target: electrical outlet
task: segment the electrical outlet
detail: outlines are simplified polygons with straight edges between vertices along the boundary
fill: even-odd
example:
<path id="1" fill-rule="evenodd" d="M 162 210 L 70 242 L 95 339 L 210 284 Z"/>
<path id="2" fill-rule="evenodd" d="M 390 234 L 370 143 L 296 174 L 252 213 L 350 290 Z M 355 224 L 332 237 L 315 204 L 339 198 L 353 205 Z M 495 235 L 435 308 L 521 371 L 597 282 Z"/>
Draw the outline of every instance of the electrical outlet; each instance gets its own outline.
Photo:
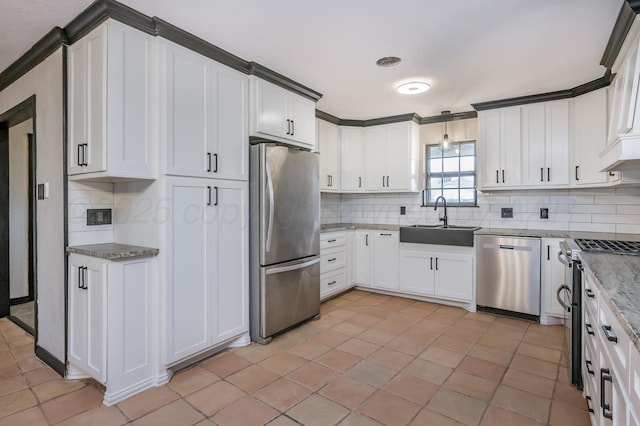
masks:
<path id="1" fill-rule="evenodd" d="M 96 225 L 103 225 L 112 224 L 112 209 L 87 209 L 87 226 Z"/>
<path id="2" fill-rule="evenodd" d="M 400 215 L 406 215 L 406 208 L 405 206 L 401 206 L 400 209 Z"/>
<path id="3" fill-rule="evenodd" d="M 540 218 L 543 219 L 548 219 L 549 217 L 549 209 L 547 208 L 540 208 Z"/>
<path id="4" fill-rule="evenodd" d="M 501 208 L 501 218 L 513 218 L 513 208 Z"/>

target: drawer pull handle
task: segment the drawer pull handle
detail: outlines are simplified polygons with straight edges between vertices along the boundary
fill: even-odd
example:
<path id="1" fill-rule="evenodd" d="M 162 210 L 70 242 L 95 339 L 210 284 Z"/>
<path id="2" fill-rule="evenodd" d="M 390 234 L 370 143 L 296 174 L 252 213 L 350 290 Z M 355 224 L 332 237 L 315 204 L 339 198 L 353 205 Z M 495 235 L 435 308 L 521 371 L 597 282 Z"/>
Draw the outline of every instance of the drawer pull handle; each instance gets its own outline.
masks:
<path id="1" fill-rule="evenodd" d="M 384 236 L 392 236 L 392 234 L 390 233 L 382 233 L 379 235 Z"/>
<path id="2" fill-rule="evenodd" d="M 600 400 L 601 398 L 600 404 L 603 411 L 602 412 L 603 417 L 612 420 L 613 418 L 613 413 L 611 409 L 611 405 L 606 403 L 605 386 L 605 381 L 608 381 L 613 384 L 612 376 L 610 374 L 610 370 L 606 368 L 601 368 L 600 371 L 601 378 L 600 383 Z"/>
<path id="3" fill-rule="evenodd" d="M 589 367 L 592 366 L 592 362 L 589 360 L 585 360 L 586 368 L 588 373 L 592 375 L 594 375 L 594 370 L 593 370 Z"/>
<path id="4" fill-rule="evenodd" d="M 593 335 L 595 334 L 594 332 L 591 324 L 585 322 L 585 328 L 587 332 L 589 335 Z"/>
<path id="5" fill-rule="evenodd" d="M 607 325 L 602 325 L 602 328 L 605 335 L 608 341 L 616 343 L 618 342 L 617 336 L 612 332 L 611 326 Z"/>
<path id="6" fill-rule="evenodd" d="M 335 284 L 338 282 L 334 280 L 335 281 L 328 282 L 327 286 L 328 285 L 330 286 Z"/>
<path id="7" fill-rule="evenodd" d="M 594 411 L 592 407 L 591 409 L 591 404 L 592 398 L 589 396 L 585 396 L 587 402 L 588 412 L 593 413 L 594 413 Z"/>
<path id="8" fill-rule="evenodd" d="M 331 243 L 336 242 L 336 239 L 330 239 L 329 238 L 328 243 Z"/>
<path id="9" fill-rule="evenodd" d="M 585 293 L 587 297 L 591 298 L 595 298 L 595 296 L 592 290 L 588 288 L 585 288 Z"/>
<path id="10" fill-rule="evenodd" d="M 328 262 L 332 262 L 338 259 L 334 258 L 330 258 L 332 259 L 328 259 Z"/>

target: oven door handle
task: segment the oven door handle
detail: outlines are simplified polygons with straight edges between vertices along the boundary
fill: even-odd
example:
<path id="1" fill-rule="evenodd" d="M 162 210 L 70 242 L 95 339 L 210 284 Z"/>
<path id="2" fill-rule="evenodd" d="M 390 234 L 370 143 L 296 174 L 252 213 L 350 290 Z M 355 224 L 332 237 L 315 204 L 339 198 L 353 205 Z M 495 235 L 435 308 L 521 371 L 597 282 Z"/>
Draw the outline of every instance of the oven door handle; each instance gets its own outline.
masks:
<path id="1" fill-rule="evenodd" d="M 563 251 L 559 251 L 557 255 L 557 260 L 565 266 L 567 267 L 571 267 L 571 264 L 568 259 L 564 254 Z"/>
<path id="2" fill-rule="evenodd" d="M 560 293 L 563 291 L 567 291 L 570 295 L 571 290 L 567 285 L 563 285 L 558 288 L 557 293 L 557 299 L 559 303 L 567 312 L 571 312 L 570 306 L 566 305 L 561 297 Z"/>

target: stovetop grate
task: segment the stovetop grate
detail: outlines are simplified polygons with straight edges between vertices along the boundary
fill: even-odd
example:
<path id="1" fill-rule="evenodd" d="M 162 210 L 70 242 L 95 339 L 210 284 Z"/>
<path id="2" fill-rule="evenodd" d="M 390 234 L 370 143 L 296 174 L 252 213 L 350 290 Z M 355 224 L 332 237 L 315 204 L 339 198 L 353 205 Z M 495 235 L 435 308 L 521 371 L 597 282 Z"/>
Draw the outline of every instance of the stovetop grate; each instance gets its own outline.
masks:
<path id="1" fill-rule="evenodd" d="M 586 252 L 597 252 L 604 253 L 623 254 L 640 255 L 640 241 L 626 241 L 608 240 L 586 239 L 576 239 L 575 241 L 582 250 Z"/>

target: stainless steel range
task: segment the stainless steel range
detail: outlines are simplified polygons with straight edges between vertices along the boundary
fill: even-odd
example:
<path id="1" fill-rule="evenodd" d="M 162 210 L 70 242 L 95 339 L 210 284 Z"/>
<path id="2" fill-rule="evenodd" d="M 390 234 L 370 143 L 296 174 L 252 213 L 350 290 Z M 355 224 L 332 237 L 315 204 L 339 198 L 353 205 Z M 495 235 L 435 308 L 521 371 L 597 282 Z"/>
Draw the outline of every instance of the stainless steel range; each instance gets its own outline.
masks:
<path id="1" fill-rule="evenodd" d="M 614 254 L 636 255 L 640 256 L 640 241 L 626 241 L 610 240 L 588 239 L 576 239 L 575 242 L 583 252 L 594 252 Z"/>

